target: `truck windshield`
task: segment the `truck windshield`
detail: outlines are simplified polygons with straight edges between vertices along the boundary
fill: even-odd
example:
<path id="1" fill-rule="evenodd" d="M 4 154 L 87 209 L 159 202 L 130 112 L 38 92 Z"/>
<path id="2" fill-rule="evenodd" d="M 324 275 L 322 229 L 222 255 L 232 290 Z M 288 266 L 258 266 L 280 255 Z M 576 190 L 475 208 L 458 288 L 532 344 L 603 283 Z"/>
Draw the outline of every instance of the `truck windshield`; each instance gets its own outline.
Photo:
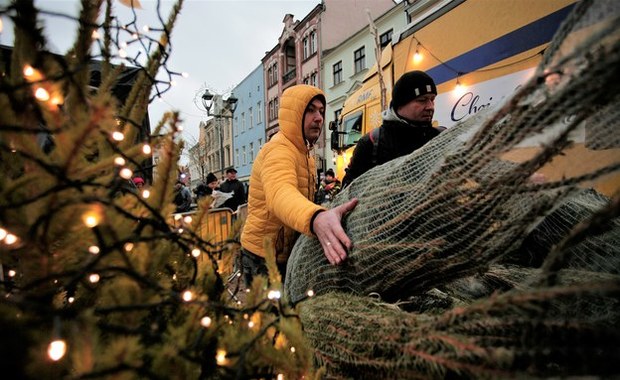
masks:
<path id="1" fill-rule="evenodd" d="M 359 111 L 347 116 L 343 120 L 343 129 L 345 139 L 344 143 L 345 147 L 349 147 L 357 143 L 362 135 L 362 130 L 363 112 Z"/>

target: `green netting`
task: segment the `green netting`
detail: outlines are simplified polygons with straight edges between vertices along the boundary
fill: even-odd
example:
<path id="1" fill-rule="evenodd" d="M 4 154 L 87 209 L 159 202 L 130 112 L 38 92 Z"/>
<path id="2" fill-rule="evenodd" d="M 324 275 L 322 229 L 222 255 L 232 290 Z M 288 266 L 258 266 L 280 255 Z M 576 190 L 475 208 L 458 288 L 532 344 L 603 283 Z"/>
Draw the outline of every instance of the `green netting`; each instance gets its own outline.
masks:
<path id="1" fill-rule="evenodd" d="M 620 359 L 620 350 L 606 343 L 620 336 L 617 299 L 620 282 L 620 221 L 618 217 L 620 191 L 620 137 L 618 130 L 620 107 L 620 58 L 619 4 L 614 1 L 579 2 L 552 42 L 534 77 L 501 107 L 483 112 L 444 132 L 420 150 L 366 172 L 335 198 L 334 207 L 357 196 L 359 206 L 345 218 L 344 226 L 354 245 L 345 264 L 333 267 L 327 261 L 316 238 L 301 237 L 288 261 L 286 291 L 291 301 L 299 303 L 304 328 L 329 376 L 359 378 L 383 378 L 442 377 L 447 374 L 502 377 L 508 373 L 535 376 L 592 375 L 619 374 L 611 359 Z M 548 175 L 544 183 L 535 179 L 540 172 Z M 309 289 L 316 297 L 306 300 Z M 526 153 L 515 160 L 516 153 Z"/>

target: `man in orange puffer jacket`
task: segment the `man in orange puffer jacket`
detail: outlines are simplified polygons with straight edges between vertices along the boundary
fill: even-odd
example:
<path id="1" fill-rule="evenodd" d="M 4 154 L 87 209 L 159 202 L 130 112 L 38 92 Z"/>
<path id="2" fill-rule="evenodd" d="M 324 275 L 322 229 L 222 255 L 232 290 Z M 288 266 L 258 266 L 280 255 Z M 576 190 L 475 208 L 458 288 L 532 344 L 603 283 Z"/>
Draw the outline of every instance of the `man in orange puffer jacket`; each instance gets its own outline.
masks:
<path id="1" fill-rule="evenodd" d="M 316 166 L 311 151 L 323 129 L 326 99 L 324 93 L 318 88 L 308 85 L 297 85 L 286 89 L 281 98 L 279 113 L 279 132 L 262 147 L 253 165 L 249 184 L 251 189 L 248 199 L 248 214 L 241 236 L 241 260 L 246 286 L 249 286 L 254 276 L 267 274 L 265 262 L 265 241 L 267 240 L 276 249 L 276 258 L 281 275 L 284 276 L 288 257 L 299 233 L 317 237 L 322 246 L 326 257 L 332 265 L 340 264 L 346 257 L 352 243 L 342 228 L 341 221 L 342 217 L 356 206 L 357 198 L 335 208 L 327 210 L 313 202 L 316 185 Z"/>

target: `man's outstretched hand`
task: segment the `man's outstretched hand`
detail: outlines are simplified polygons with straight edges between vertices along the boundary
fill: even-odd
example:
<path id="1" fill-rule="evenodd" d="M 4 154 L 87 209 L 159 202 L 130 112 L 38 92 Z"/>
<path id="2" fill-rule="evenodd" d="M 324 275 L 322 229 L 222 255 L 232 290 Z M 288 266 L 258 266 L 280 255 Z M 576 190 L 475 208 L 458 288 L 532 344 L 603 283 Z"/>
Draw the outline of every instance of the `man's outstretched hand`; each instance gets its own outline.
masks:
<path id="1" fill-rule="evenodd" d="M 348 250 L 352 247 L 352 243 L 342 227 L 341 221 L 344 215 L 353 210 L 358 203 L 358 199 L 355 198 L 348 202 L 335 208 L 319 213 L 316 217 L 313 223 L 313 229 L 323 248 L 325 255 L 330 263 L 334 265 L 338 265 L 346 259 Z"/>

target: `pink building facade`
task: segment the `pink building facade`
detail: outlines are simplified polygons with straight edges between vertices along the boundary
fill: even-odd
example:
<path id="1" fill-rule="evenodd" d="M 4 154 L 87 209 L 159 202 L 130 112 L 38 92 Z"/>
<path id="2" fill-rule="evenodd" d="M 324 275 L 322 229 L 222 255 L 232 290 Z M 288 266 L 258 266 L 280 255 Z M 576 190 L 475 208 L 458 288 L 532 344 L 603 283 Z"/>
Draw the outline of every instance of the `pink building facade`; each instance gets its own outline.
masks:
<path id="1" fill-rule="evenodd" d="M 265 137 L 267 142 L 279 130 L 278 119 L 279 100 L 283 91 L 292 85 L 304 83 L 323 88 L 323 81 L 321 77 L 321 59 L 322 53 L 330 50 L 358 31 L 364 26 L 369 24 L 369 13 L 373 20 L 396 5 L 393 0 L 323 0 L 300 21 L 295 21 L 293 14 L 288 14 L 283 18 L 284 28 L 278 42 L 262 59 L 264 71 L 265 89 Z M 316 146 L 317 164 L 319 170 L 323 169 L 324 162 L 325 132 Z"/>

